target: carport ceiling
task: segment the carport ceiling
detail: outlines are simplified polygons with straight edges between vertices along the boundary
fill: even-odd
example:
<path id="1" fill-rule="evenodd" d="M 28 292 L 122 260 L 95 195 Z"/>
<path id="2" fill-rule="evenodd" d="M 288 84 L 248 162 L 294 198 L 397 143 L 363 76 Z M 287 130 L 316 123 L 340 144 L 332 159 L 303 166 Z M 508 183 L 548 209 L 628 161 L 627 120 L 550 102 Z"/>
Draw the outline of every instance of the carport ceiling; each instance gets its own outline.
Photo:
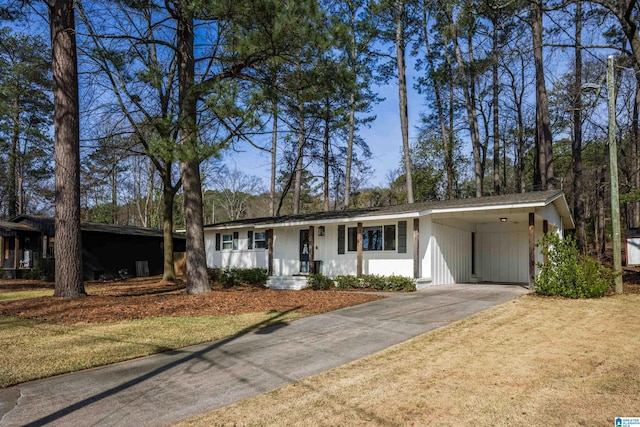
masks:
<path id="1" fill-rule="evenodd" d="M 434 213 L 433 218 L 437 221 L 441 219 L 458 219 L 469 223 L 478 224 L 500 223 L 501 222 L 500 218 L 505 218 L 507 219 L 506 223 L 521 223 L 528 224 L 528 218 L 529 210 L 525 209 L 508 209 L 496 210 L 488 210 L 468 211 L 452 213 Z"/>

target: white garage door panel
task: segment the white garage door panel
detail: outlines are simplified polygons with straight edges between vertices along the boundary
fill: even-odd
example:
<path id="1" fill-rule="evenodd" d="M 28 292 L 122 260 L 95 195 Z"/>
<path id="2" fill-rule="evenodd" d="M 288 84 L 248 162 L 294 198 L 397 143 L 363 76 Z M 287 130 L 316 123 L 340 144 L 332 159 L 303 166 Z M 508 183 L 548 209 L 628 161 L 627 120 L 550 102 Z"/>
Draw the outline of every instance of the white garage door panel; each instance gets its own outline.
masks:
<path id="1" fill-rule="evenodd" d="M 478 233 L 478 244 L 477 253 L 478 271 L 481 280 L 485 281 L 502 282 L 527 282 L 528 274 L 528 235 L 526 231 L 524 232 L 512 232 L 492 233 L 488 232 Z"/>

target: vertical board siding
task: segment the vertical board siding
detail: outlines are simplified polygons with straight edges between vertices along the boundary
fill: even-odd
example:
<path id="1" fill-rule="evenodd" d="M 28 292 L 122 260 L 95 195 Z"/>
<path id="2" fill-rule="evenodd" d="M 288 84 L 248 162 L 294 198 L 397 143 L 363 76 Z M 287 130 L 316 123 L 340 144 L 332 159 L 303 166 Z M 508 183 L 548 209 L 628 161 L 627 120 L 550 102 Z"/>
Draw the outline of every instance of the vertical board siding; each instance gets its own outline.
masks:
<path id="1" fill-rule="evenodd" d="M 452 226 L 434 222 L 432 226 L 433 239 L 432 240 L 432 282 L 434 285 L 443 284 L 449 284 L 459 282 L 468 282 L 470 278 L 471 264 L 471 231 L 466 229 L 458 228 Z"/>
<path id="2" fill-rule="evenodd" d="M 503 231 L 501 232 L 482 232 L 478 233 L 477 268 L 479 278 L 483 281 L 519 283 L 524 283 L 528 282 L 528 231 Z"/>

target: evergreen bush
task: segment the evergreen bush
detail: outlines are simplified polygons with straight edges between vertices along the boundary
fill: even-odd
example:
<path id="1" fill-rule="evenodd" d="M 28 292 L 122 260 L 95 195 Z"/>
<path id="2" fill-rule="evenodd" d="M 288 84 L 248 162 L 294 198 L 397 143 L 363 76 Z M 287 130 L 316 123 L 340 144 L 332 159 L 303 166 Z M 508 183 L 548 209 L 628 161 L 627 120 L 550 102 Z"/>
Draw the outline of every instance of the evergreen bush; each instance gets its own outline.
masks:
<path id="1" fill-rule="evenodd" d="M 415 279 L 394 275 L 390 276 L 370 275 L 354 276 L 337 276 L 335 279 L 338 289 L 365 289 L 385 291 L 416 291 L 416 284 Z"/>
<path id="2" fill-rule="evenodd" d="M 209 277 L 210 281 L 217 282 L 221 284 L 225 288 L 229 288 L 243 284 L 265 284 L 268 277 L 266 269 L 260 268 L 217 268 L 208 269 Z"/>
<path id="3" fill-rule="evenodd" d="M 334 281 L 330 278 L 322 274 L 313 274 L 307 277 L 307 285 L 314 290 L 327 290 L 335 286 Z"/>
<path id="4" fill-rule="evenodd" d="M 591 298 L 604 296 L 606 292 L 612 288 L 615 275 L 613 271 L 605 267 L 591 258 L 580 253 L 575 240 L 570 237 L 562 239 L 555 233 L 547 233 L 537 245 L 547 259 L 547 264 L 537 263 L 540 272 L 536 279 L 536 293 L 551 296 L 560 296 L 570 298 Z"/>
<path id="5" fill-rule="evenodd" d="M 356 276 L 346 275 L 339 275 L 334 278 L 336 285 L 338 289 L 357 289 L 362 287 L 359 280 Z"/>

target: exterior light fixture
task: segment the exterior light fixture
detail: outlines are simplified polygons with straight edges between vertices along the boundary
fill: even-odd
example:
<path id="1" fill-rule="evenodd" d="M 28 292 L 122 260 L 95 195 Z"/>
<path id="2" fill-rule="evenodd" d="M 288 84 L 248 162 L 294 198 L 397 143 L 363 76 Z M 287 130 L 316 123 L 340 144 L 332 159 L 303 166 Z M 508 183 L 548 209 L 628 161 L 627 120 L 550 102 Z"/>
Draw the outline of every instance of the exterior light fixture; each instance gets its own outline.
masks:
<path id="1" fill-rule="evenodd" d="M 319 226 L 318 229 L 318 236 L 324 236 L 325 234 L 325 226 Z"/>
<path id="2" fill-rule="evenodd" d="M 505 217 L 501 217 L 500 220 L 500 222 L 507 222 L 507 218 Z"/>

